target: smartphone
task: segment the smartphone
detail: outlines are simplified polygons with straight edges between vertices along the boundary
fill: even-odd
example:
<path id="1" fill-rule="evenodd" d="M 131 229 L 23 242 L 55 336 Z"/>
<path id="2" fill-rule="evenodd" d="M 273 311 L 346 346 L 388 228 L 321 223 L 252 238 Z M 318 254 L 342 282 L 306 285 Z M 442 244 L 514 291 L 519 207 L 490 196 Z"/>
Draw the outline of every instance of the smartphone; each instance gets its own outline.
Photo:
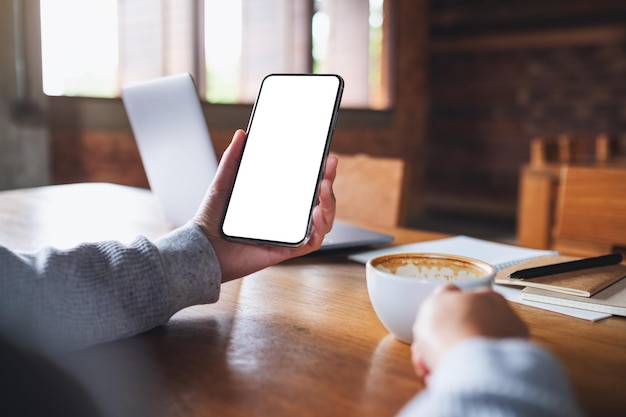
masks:
<path id="1" fill-rule="evenodd" d="M 227 239 L 295 247 L 305 244 L 309 237 L 313 207 L 317 204 L 319 188 L 336 121 L 345 81 L 336 74 L 270 74 L 263 79 L 249 121 L 245 146 L 222 223 L 222 234 Z"/>

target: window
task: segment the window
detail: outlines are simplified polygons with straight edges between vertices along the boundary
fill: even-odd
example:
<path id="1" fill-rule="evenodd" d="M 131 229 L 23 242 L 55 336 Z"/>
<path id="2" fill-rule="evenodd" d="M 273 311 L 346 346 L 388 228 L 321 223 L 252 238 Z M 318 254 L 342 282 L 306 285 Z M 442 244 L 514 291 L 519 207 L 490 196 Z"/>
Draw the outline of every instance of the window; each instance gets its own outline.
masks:
<path id="1" fill-rule="evenodd" d="M 341 74 L 346 80 L 343 103 L 344 107 L 384 109 L 390 106 L 385 69 L 387 52 L 384 36 L 384 0 L 89 0 L 41 0 L 42 56 L 44 92 L 49 95 L 115 97 L 119 95 L 119 86 L 129 82 L 182 72 L 191 72 L 208 101 L 218 103 L 253 103 L 261 79 L 267 74 L 275 72 L 331 72 Z"/>
<path id="2" fill-rule="evenodd" d="M 79 0 L 40 0 L 41 16 L 43 80 L 44 92 L 49 95 L 74 95 L 101 97 L 113 97 L 117 91 L 117 72 L 118 59 L 117 36 L 117 12 L 116 1 L 112 0 L 85 1 Z"/>

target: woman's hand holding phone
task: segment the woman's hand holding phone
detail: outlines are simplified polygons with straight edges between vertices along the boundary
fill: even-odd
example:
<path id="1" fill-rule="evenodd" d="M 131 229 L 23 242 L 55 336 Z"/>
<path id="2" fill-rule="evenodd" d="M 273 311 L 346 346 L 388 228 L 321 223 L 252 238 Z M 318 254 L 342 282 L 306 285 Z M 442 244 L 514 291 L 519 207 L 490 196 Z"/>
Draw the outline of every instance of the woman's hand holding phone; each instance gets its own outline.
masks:
<path id="1" fill-rule="evenodd" d="M 337 75 L 285 74 L 272 74 L 263 80 L 249 123 L 245 143 L 222 223 L 222 231 L 224 238 L 232 240 L 293 247 L 304 245 L 309 238 L 313 210 L 318 201 L 318 195 L 343 89 L 343 80 Z"/>
<path id="2" fill-rule="evenodd" d="M 220 229 L 224 211 L 228 200 L 244 146 L 246 136 L 244 131 L 238 130 L 234 135 L 232 142 L 225 152 L 220 163 L 216 176 L 201 206 L 198 210 L 194 220 L 200 227 L 211 243 L 218 257 L 222 270 L 222 282 L 242 277 L 276 263 L 312 252 L 318 249 L 326 235 L 332 227 L 335 215 L 335 200 L 332 188 L 338 162 L 336 157 L 331 155 L 327 159 L 322 180 L 320 185 L 319 202 L 313 209 L 310 239 L 303 245 L 295 248 L 273 245 L 254 245 L 224 239 Z M 298 131 L 292 133 L 297 136 Z"/>

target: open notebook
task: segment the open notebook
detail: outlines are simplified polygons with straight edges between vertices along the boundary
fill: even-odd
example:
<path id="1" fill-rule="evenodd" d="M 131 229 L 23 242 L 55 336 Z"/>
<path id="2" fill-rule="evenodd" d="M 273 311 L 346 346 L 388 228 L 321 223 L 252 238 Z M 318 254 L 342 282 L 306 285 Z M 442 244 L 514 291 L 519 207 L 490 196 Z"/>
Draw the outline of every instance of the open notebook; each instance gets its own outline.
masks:
<path id="1" fill-rule="evenodd" d="M 408 244 L 395 246 L 351 255 L 350 259 L 361 263 L 365 263 L 370 259 L 374 257 L 390 253 L 409 252 L 417 252 L 440 253 L 459 255 L 482 260 L 489 263 L 499 270 L 518 263 L 540 256 L 553 255 L 557 255 L 558 252 L 547 250 L 541 250 L 521 247 L 483 240 L 461 235 L 453 237 L 423 242 L 419 242 Z"/>
<path id="2" fill-rule="evenodd" d="M 190 74 L 184 74 L 162 77 L 124 86 L 122 90 L 122 96 L 149 183 L 167 221 L 174 226 L 181 226 L 192 218 L 213 178 L 217 169 L 218 159 L 213 146 L 194 82 Z M 392 242 L 393 236 L 360 227 L 336 220 L 332 231 L 326 237 L 320 250 L 352 248 Z"/>
<path id="3" fill-rule="evenodd" d="M 515 268 L 524 263 L 540 257 L 554 257 L 558 260 L 558 252 L 553 251 L 528 248 L 488 241 L 466 236 L 457 236 L 448 238 L 389 247 L 381 249 L 363 252 L 348 256 L 351 260 L 366 264 L 368 260 L 380 255 L 391 253 L 412 252 L 440 253 L 466 256 L 484 261 L 492 265 L 499 271 L 509 268 Z M 494 284 L 494 289 L 510 301 L 528 305 L 564 314 L 593 321 L 608 317 L 611 315 L 600 312 L 588 311 L 570 307 L 547 304 L 529 300 L 523 298 L 521 287 Z"/>

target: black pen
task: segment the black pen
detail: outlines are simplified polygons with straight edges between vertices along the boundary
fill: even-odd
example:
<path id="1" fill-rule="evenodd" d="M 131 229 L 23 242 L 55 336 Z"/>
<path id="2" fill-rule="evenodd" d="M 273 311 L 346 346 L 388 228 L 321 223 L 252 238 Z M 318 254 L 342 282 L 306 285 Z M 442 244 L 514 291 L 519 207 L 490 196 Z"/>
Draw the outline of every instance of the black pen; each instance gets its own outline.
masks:
<path id="1" fill-rule="evenodd" d="M 527 279 L 562 273 L 616 264 L 620 263 L 624 259 L 620 253 L 611 253 L 613 254 L 603 255 L 598 257 L 588 258 L 560 263 L 542 266 L 519 270 L 514 272 L 509 275 L 509 278 L 522 279 Z"/>

